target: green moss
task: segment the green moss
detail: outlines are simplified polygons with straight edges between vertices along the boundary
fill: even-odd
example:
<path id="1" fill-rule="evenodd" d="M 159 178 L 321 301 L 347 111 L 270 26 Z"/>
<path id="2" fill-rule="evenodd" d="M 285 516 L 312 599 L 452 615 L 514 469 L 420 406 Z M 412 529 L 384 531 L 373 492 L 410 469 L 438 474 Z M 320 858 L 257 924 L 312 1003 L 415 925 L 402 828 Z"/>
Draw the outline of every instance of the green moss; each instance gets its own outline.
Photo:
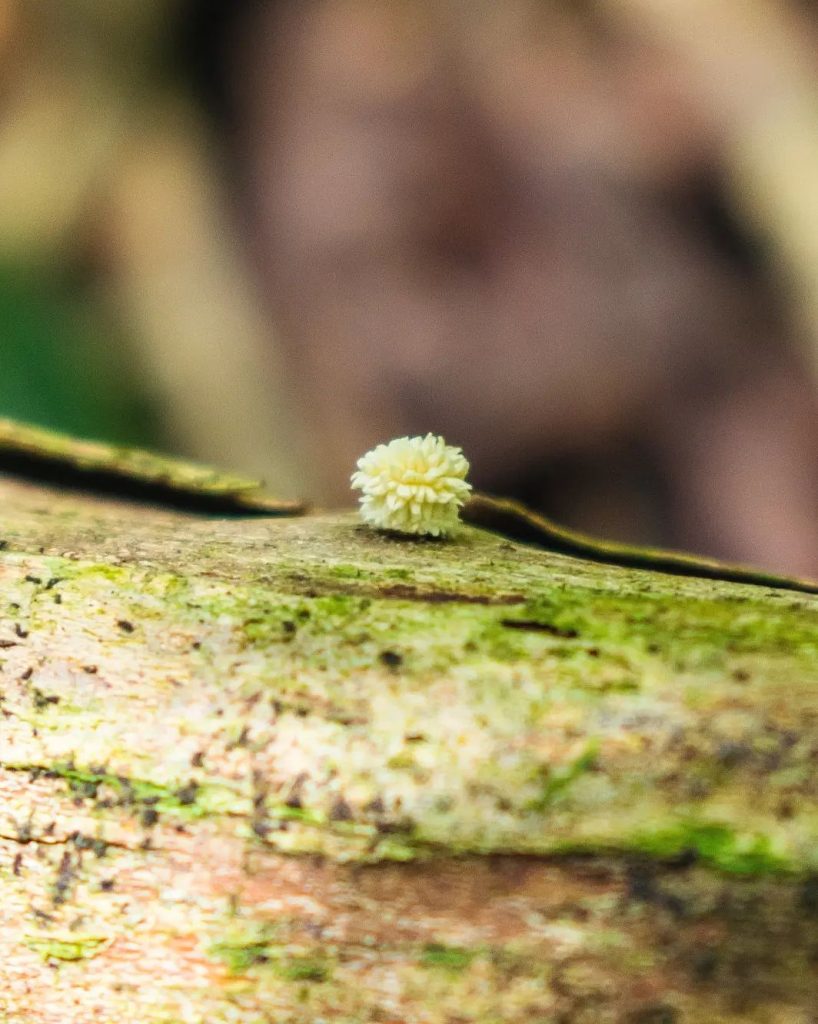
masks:
<path id="1" fill-rule="evenodd" d="M 676 651 L 698 667 L 721 664 L 725 654 L 772 653 L 800 654 L 813 660 L 818 654 L 818 616 L 793 616 L 788 610 L 758 599 L 757 593 L 732 592 L 731 599 L 677 596 L 671 602 L 664 593 L 632 592 L 619 589 L 594 593 L 579 590 L 544 593 L 528 602 L 518 616 L 565 634 L 573 634 L 577 640 L 616 645 L 621 650 L 631 648 L 639 641 L 664 650 Z"/>
<path id="2" fill-rule="evenodd" d="M 269 817 L 283 821 L 292 821 L 315 826 L 322 826 L 327 824 L 327 814 L 312 808 L 302 807 L 292 807 L 284 804 L 276 803 L 265 806 L 265 810 Z"/>
<path id="3" fill-rule="evenodd" d="M 332 965 L 329 960 L 314 956 L 295 956 L 273 962 L 273 969 L 278 976 L 286 980 L 294 982 L 324 982 L 330 979 L 332 972 Z"/>
<path id="4" fill-rule="evenodd" d="M 386 560 L 396 552 L 386 548 L 384 564 L 350 563 L 302 566 L 278 561 L 273 580 L 282 593 L 242 588 L 241 592 L 192 601 L 183 593 L 173 596 L 174 603 L 206 619 L 228 616 L 255 650 L 276 649 L 286 640 L 286 656 L 310 668 L 345 673 L 368 666 L 383 648 L 400 646 L 405 655 L 401 671 L 415 677 L 431 671 L 442 672 L 454 665 L 491 659 L 503 663 L 527 662 L 546 654 L 561 659 L 580 685 L 603 692 L 637 692 L 643 659 L 658 651 L 680 669 L 718 669 L 730 658 L 757 652 L 786 654 L 814 662 L 818 654 L 818 617 L 795 616 L 784 606 L 773 606 L 757 590 L 738 590 L 741 600 L 725 601 L 719 596 L 669 599 L 664 592 L 566 587 L 558 577 L 550 585 L 547 576 L 535 573 L 525 585 L 526 600 L 498 608 L 468 602 L 495 592 L 496 581 L 519 573 L 519 563 L 495 560 L 483 576 L 470 569 L 466 586 L 454 551 L 439 560 L 422 559 L 423 575 Z M 439 631 L 432 625 L 427 604 L 392 593 L 386 601 L 376 600 L 385 580 L 416 578 L 419 594 L 462 594 L 462 603 L 447 600 Z M 620 657 L 622 670 L 599 681 L 599 672 L 588 671 L 588 650 L 601 651 L 610 670 L 610 658 Z M 343 580 L 344 593 L 325 592 Z M 293 588 L 310 592 L 301 598 L 286 592 Z M 603 568 L 603 573 L 624 575 L 623 570 Z M 528 624 L 530 629 L 514 628 L 516 623 Z M 411 545 L 405 554 L 418 556 Z M 717 592 L 724 584 L 707 585 Z"/>
<path id="5" fill-rule="evenodd" d="M 383 571 L 383 577 L 390 579 L 395 579 L 404 581 L 412 579 L 412 574 L 408 569 L 402 568 L 388 568 Z"/>
<path id="6" fill-rule="evenodd" d="M 173 787 L 146 780 L 78 767 L 70 763 L 59 763 L 48 766 L 25 764 L 7 764 L 3 766 L 6 770 L 26 772 L 63 780 L 67 783 L 70 792 L 83 799 L 96 800 L 101 797 L 101 789 L 121 806 L 136 809 L 152 808 L 158 813 L 170 813 L 182 819 L 196 819 L 229 812 L 246 810 L 247 801 L 228 786 L 209 783 L 202 785 L 189 782 Z"/>
<path id="7" fill-rule="evenodd" d="M 211 945 L 207 951 L 210 956 L 223 962 L 232 975 L 241 975 L 260 968 L 271 971 L 276 977 L 292 982 L 323 982 L 328 980 L 333 972 L 333 961 L 320 952 L 303 953 L 293 951 L 281 941 L 281 929 L 272 924 L 250 921 L 237 922 L 224 939 Z"/>
<path id="8" fill-rule="evenodd" d="M 329 576 L 342 579 L 357 579 L 367 574 L 358 566 L 340 564 L 330 567 L 327 571 Z"/>
<path id="9" fill-rule="evenodd" d="M 253 966 L 266 961 L 268 957 L 268 944 L 264 942 L 250 942 L 239 944 L 223 942 L 212 945 L 209 950 L 210 955 L 226 964 L 230 972 L 234 974 L 240 974 L 245 972 Z"/>
<path id="10" fill-rule="evenodd" d="M 195 611 L 207 611 L 208 617 L 215 614 L 228 616 L 237 623 L 249 645 L 262 650 L 271 645 L 300 640 L 303 647 L 303 637 L 326 637 L 336 632 L 342 635 L 346 624 L 353 622 L 370 607 L 372 600 L 364 597 L 337 595 L 300 599 L 283 596 L 276 600 L 244 600 L 230 601 L 219 599 L 217 608 L 197 602 Z"/>
<path id="11" fill-rule="evenodd" d="M 67 962 L 81 961 L 92 958 L 102 951 L 108 942 L 106 938 L 95 936 L 74 936 L 60 939 L 49 937 L 27 936 L 24 941 L 25 946 L 40 955 L 45 961 L 56 960 Z"/>
<path id="12" fill-rule="evenodd" d="M 317 853 L 345 860 L 410 860 L 441 855 L 496 852 L 541 855 L 604 846 L 608 852 L 671 858 L 689 849 L 714 868 L 731 873 L 774 873 L 791 864 L 814 869 L 811 811 L 818 789 L 815 731 L 808 713 L 818 687 L 818 618 L 815 601 L 769 595 L 763 589 L 672 578 L 530 552 L 468 530 L 462 544 L 428 545 L 384 540 L 341 520 L 254 524 L 252 535 L 214 523 L 215 536 L 184 535 L 185 563 L 163 556 L 160 570 L 151 567 L 153 538 L 145 561 L 108 570 L 43 555 L 64 599 L 59 615 L 77 616 L 89 595 L 101 592 L 115 611 L 92 619 L 90 644 L 145 645 L 167 680 L 167 658 L 180 657 L 213 714 L 205 723 L 180 720 L 181 688 L 161 708 L 174 708 L 168 721 L 186 741 L 197 731 L 207 758 L 192 770 L 200 785 L 171 777 L 160 754 L 142 751 L 134 779 L 88 765 L 44 765 L 79 797 L 179 819 L 231 815 L 220 827 L 249 841 L 293 854 Z M 67 728 L 94 728 L 98 756 L 127 765 L 129 702 L 116 693 L 108 702 L 102 673 L 42 710 L 36 725 L 46 745 L 65 712 L 85 714 L 88 721 Z M 289 734 L 309 750 L 314 766 L 297 807 L 286 803 L 292 781 L 282 773 L 276 743 Z M 43 630 L 54 626 L 52 595 L 26 582 L 22 598 L 39 603 Z M 724 823 L 745 820 L 764 841 L 732 836 Z M 19 723 L 33 698 L 30 684 L 14 710 Z M 136 628 L 119 636 L 114 624 L 122 616 Z M 181 653 L 166 646 L 168 636 L 191 645 Z M 263 797 L 254 788 L 253 771 L 265 774 Z M 207 566 L 204 575 L 189 574 L 189 564 Z M 332 813 L 340 799 L 348 806 L 343 815 Z"/>
<path id="13" fill-rule="evenodd" d="M 245 972 L 257 964 L 267 962 L 271 951 L 275 949 L 278 930 L 270 923 L 249 920 L 235 919 L 223 938 L 211 945 L 207 951 L 210 956 L 226 964 L 231 973 L 238 974 Z"/>
<path id="14" fill-rule="evenodd" d="M 59 579 L 61 583 L 69 582 L 81 583 L 87 580 L 94 584 L 101 579 L 115 584 L 128 583 L 131 579 L 131 572 L 126 568 L 105 563 L 78 563 L 64 559 L 48 559 L 43 561 L 50 571 L 53 579 Z"/>
<path id="15" fill-rule="evenodd" d="M 429 943 L 423 949 L 420 956 L 420 962 L 423 967 L 441 969 L 452 972 L 459 972 L 468 968 L 477 955 L 477 951 L 455 946 L 450 946 L 438 943 Z"/>
<path id="16" fill-rule="evenodd" d="M 545 766 L 540 772 L 542 779 L 542 788 L 539 795 L 526 803 L 525 810 L 542 813 L 550 807 L 571 785 L 577 779 L 593 768 L 596 760 L 599 744 L 592 741 L 588 745 L 583 753 L 572 762 L 558 766 Z"/>
<path id="17" fill-rule="evenodd" d="M 579 842 L 562 842 L 555 845 L 553 852 L 559 855 L 626 855 L 638 854 L 662 861 L 672 861 L 684 855 L 693 855 L 704 864 L 728 875 L 761 877 L 790 875 L 802 873 L 797 864 L 774 851 L 768 837 L 756 834 L 739 834 L 726 826 L 712 823 L 689 821 L 682 822 L 652 831 L 636 831 L 615 844 L 605 841 L 584 840 Z"/>
<path id="18" fill-rule="evenodd" d="M 755 876 L 773 875 L 790 873 L 794 867 L 787 859 L 776 854 L 767 836 L 747 834 L 741 835 L 723 825 L 698 822 L 689 822 L 651 834 L 636 835 L 633 840 L 633 849 L 647 853 L 657 858 L 669 859 L 690 851 L 694 853 L 706 864 L 728 874 Z"/>
<path id="19" fill-rule="evenodd" d="M 419 841 L 415 843 L 409 838 L 402 839 L 389 836 L 379 840 L 372 850 L 373 858 L 378 861 L 389 861 L 401 863 L 406 863 L 428 857 L 434 853 L 434 849 L 429 844 L 425 844 Z"/>

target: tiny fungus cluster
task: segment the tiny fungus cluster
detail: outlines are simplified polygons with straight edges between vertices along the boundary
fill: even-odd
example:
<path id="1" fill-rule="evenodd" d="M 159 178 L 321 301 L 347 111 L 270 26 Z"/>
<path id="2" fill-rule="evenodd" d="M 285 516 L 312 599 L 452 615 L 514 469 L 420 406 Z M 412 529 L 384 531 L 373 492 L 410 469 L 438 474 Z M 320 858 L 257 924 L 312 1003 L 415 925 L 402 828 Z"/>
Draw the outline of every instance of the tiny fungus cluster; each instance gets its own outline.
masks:
<path id="1" fill-rule="evenodd" d="M 430 433 L 423 437 L 404 437 L 377 446 L 360 459 L 351 480 L 352 487 L 361 491 L 360 508 L 363 521 L 376 528 L 412 535 L 442 537 L 451 534 L 457 527 L 460 509 L 471 491 L 471 485 L 465 480 L 470 467 L 460 448 L 447 445 L 443 438 Z"/>

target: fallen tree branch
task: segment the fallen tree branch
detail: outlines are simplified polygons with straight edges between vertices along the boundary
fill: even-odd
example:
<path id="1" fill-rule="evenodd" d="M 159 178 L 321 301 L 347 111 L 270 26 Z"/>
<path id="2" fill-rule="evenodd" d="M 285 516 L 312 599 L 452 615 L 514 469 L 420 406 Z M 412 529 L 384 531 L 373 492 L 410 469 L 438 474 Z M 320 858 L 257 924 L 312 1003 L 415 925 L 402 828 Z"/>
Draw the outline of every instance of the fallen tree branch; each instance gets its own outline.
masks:
<path id="1" fill-rule="evenodd" d="M 8 1024 L 531 1021 L 707 1024 L 807 1021 L 817 1000 L 818 605 L 812 596 L 596 564 L 525 547 L 471 527 L 451 543 L 403 541 L 365 531 L 352 516 L 217 519 L 45 488 L 8 478 L 3 482 L 0 569 L 0 861 L 3 925 L 0 935 L 0 1019 Z"/>

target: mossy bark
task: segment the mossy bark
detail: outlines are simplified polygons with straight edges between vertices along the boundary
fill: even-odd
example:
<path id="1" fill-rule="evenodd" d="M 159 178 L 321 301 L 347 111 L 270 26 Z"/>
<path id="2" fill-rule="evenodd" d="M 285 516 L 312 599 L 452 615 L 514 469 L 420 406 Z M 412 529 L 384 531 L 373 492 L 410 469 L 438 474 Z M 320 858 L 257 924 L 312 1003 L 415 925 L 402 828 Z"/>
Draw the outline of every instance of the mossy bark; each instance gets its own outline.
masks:
<path id="1" fill-rule="evenodd" d="M 560 1024 L 811 1024 L 818 988 L 818 598 L 781 591 L 622 569 L 526 548 L 470 527 L 451 542 L 411 542 L 367 532 L 350 515 L 220 520 L 45 489 L 8 479 L 0 485 L 3 551 L 0 555 L 0 893 L 0 1020 L 5 1024 L 172 1024 L 534 1022 Z"/>

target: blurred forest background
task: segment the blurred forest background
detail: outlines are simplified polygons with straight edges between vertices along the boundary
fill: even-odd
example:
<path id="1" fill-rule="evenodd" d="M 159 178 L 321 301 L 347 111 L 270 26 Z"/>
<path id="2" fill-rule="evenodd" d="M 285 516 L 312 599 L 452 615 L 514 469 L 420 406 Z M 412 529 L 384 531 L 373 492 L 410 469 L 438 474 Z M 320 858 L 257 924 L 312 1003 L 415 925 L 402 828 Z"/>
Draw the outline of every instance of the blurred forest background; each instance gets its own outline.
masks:
<path id="1" fill-rule="evenodd" d="M 155 446 L 262 475 L 281 496 L 308 496 L 326 505 L 349 504 L 347 478 L 362 451 L 395 435 L 433 430 L 467 450 L 478 487 L 519 497 L 566 522 L 604 535 L 682 547 L 780 569 L 818 575 L 818 10 L 798 0 L 207 0 L 0 0 L 0 414 L 101 438 Z"/>

